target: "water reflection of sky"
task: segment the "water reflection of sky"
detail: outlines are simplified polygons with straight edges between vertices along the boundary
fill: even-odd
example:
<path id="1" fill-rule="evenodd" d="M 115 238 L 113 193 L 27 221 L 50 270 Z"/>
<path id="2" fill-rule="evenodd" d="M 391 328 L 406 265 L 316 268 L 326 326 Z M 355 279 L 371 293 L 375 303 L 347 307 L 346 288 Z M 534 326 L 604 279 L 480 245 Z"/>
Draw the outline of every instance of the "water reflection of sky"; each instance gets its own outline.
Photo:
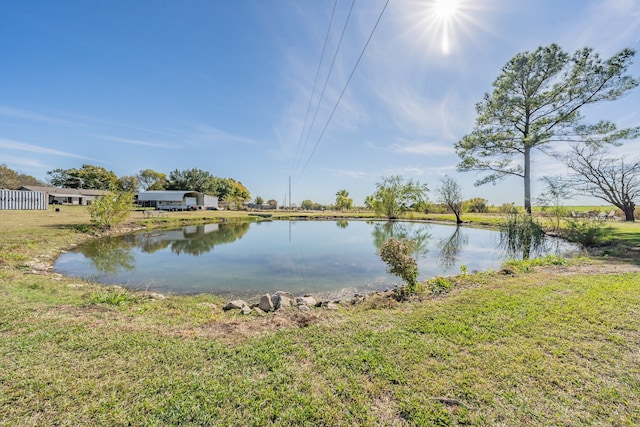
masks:
<path id="1" fill-rule="evenodd" d="M 260 223 L 225 224 L 187 227 L 175 230 L 146 232 L 95 240 L 62 255 L 55 264 L 56 271 L 72 277 L 83 277 L 100 282 L 126 285 L 138 289 L 148 289 L 161 292 L 188 293 L 212 292 L 228 295 L 253 295 L 280 290 L 290 291 L 296 294 L 330 292 L 345 288 L 353 288 L 361 292 L 391 288 L 401 281 L 385 272 L 386 266 L 377 255 L 379 245 L 389 237 L 417 239 L 421 245 L 418 257 L 419 281 L 438 275 L 458 274 L 462 265 L 470 271 L 496 269 L 507 256 L 500 246 L 500 233 L 490 230 L 421 223 L 398 222 L 394 223 L 355 221 L 344 222 L 322 221 L 269 221 Z M 559 248 L 567 250 L 569 245 Z"/>

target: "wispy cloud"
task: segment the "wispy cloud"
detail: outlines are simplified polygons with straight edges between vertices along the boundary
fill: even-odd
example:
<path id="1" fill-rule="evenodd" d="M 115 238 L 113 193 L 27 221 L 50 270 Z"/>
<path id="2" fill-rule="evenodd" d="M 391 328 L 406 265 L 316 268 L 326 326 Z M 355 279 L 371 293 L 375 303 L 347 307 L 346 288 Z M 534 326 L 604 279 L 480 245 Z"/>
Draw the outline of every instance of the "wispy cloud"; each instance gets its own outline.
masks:
<path id="1" fill-rule="evenodd" d="M 407 166 L 408 167 L 394 168 L 390 168 L 386 169 L 385 176 L 397 175 L 404 176 L 414 176 L 419 177 L 425 175 L 426 169 L 421 167 Z"/>
<path id="2" fill-rule="evenodd" d="M 192 136 L 191 140 L 217 143 L 232 142 L 236 142 L 251 145 L 256 145 L 261 143 L 260 141 L 242 136 L 233 134 L 219 129 L 206 124 L 197 123 L 189 125 L 195 132 Z"/>
<path id="3" fill-rule="evenodd" d="M 452 145 L 448 144 L 442 144 L 430 142 L 424 142 L 401 140 L 391 145 L 391 151 L 398 153 L 423 155 L 428 156 L 439 156 L 455 154 L 455 151 Z"/>
<path id="4" fill-rule="evenodd" d="M 16 141 L 4 139 L 0 139 L 0 148 L 18 151 L 22 151 L 39 154 L 45 154 L 58 156 L 75 158 L 89 160 L 99 162 L 99 160 L 87 157 L 74 153 L 67 152 L 38 146 Z"/>
<path id="5" fill-rule="evenodd" d="M 333 169 L 320 169 L 321 171 L 334 176 L 341 177 L 360 179 L 368 176 L 367 172 L 355 170 Z"/>
<path id="6" fill-rule="evenodd" d="M 127 144 L 153 147 L 162 148 L 179 148 L 177 145 L 158 142 L 141 140 L 111 136 L 101 135 L 96 135 L 96 137 L 111 141 Z"/>
<path id="7" fill-rule="evenodd" d="M 640 42 L 640 3 L 636 0 L 600 0 L 587 9 L 576 28 L 569 28 L 565 36 L 568 45 L 578 48 L 585 46 L 593 46 L 605 56 L 609 55 L 627 46 L 632 47 Z M 603 37 L 603 28 L 609 27 L 611 22 L 617 22 L 616 32 L 608 32 Z"/>
<path id="8" fill-rule="evenodd" d="M 0 105 L 0 116 L 15 118 L 25 120 L 57 125 L 70 126 L 82 126 L 82 124 L 77 122 L 67 120 L 52 116 L 34 112 L 12 107 Z"/>
<path id="9" fill-rule="evenodd" d="M 32 169 L 46 169 L 48 166 L 37 160 L 30 157 L 15 156 L 7 155 L 3 155 L 2 161 L 13 165 L 17 165 L 26 167 Z"/>

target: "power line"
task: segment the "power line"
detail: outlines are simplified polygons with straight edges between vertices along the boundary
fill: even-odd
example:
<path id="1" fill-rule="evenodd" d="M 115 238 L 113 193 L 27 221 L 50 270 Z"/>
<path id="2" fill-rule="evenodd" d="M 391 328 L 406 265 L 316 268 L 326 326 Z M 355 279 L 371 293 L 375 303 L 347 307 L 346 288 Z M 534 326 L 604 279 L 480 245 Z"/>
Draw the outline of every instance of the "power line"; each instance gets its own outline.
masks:
<path id="1" fill-rule="evenodd" d="M 351 72 L 348 79 L 335 104 L 324 126 L 304 167 L 299 176 L 298 181 L 301 179 L 315 152 L 340 102 L 361 60 L 368 45 L 372 38 L 374 33 L 377 28 L 388 5 L 389 0 L 386 0 L 385 4 L 381 11 L 363 48 Z"/>
<path id="2" fill-rule="evenodd" d="M 297 167 L 302 156 L 301 149 L 304 132 L 308 121 L 309 114 L 319 77 L 321 68 L 324 61 L 324 57 L 333 25 L 335 14 L 337 8 L 338 0 L 335 0 L 331 16 L 319 62 L 315 77 L 313 86 L 306 112 L 304 121 L 301 129 L 296 153 L 294 159 L 294 163 L 292 169 L 292 174 Z"/>
<path id="3" fill-rule="evenodd" d="M 321 103 L 323 101 L 327 86 L 339 52 L 353 9 L 356 0 L 352 0 L 350 8 L 341 32 L 332 60 L 331 64 L 326 77 L 316 108 L 303 145 L 300 154 L 300 160 L 301 160 L 309 140 L 311 132 L 315 124 Z M 299 162 L 299 160 L 296 164 L 296 169 Z"/>

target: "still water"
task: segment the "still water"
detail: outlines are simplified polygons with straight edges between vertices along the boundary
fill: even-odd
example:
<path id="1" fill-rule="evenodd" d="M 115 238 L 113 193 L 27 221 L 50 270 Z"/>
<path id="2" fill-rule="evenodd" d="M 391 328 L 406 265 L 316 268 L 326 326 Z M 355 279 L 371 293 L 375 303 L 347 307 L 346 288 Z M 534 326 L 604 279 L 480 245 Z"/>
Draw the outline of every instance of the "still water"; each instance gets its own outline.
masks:
<path id="1" fill-rule="evenodd" d="M 347 289 L 351 292 L 367 292 L 391 288 L 402 283 L 400 279 L 386 273 L 386 266 L 377 255 L 380 245 L 390 237 L 414 239 L 418 244 L 416 253 L 421 281 L 439 275 L 458 274 L 462 265 L 467 271 L 497 269 L 505 258 L 516 256 L 501 249 L 499 232 L 491 230 L 411 222 L 344 221 L 267 221 L 255 223 L 227 223 L 185 227 L 180 229 L 145 232 L 98 239 L 86 243 L 60 256 L 54 265 L 56 271 L 67 276 L 84 278 L 106 284 L 118 284 L 137 289 L 171 293 L 213 293 L 229 296 L 253 296 L 278 290 L 289 291 L 297 295 L 308 293 L 338 293 Z M 573 246 L 558 240 L 549 240 L 540 254 L 569 252 Z"/>

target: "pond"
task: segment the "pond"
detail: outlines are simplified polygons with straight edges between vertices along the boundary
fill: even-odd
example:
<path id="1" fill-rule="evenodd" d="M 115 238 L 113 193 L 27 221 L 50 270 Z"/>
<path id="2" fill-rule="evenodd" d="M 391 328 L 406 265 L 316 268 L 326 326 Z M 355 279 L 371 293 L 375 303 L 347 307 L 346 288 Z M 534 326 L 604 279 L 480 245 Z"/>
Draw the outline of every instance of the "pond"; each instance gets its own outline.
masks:
<path id="1" fill-rule="evenodd" d="M 80 277 L 101 283 L 122 285 L 135 289 L 169 293 L 213 293 L 231 297 L 251 297 L 278 290 L 288 291 L 298 295 L 311 293 L 332 296 L 342 292 L 361 293 L 392 288 L 403 283 L 399 278 L 386 273 L 386 266 L 378 256 L 380 245 L 389 238 L 408 238 L 417 241 L 417 256 L 421 281 L 439 275 L 459 274 L 461 268 L 469 271 L 497 269 L 503 260 L 516 255 L 500 247 L 501 236 L 499 232 L 491 230 L 416 222 L 341 221 L 272 221 L 212 224 L 169 230 L 150 231 L 102 238 L 90 241 L 60 256 L 53 267 L 57 272 L 70 277 Z M 574 247 L 566 242 L 550 239 L 537 254 L 570 252 Z"/>

